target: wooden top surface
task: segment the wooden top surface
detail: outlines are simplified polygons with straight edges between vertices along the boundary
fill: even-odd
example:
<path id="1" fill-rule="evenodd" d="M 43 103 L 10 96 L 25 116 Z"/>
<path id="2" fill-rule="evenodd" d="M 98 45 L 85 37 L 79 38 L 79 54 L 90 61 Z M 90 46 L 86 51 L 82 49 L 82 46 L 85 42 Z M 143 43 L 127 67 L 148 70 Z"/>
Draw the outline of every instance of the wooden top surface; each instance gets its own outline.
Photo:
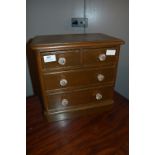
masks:
<path id="1" fill-rule="evenodd" d="M 92 42 L 94 43 L 103 42 L 101 43 L 105 42 L 109 43 L 110 42 L 114 42 L 120 44 L 124 44 L 124 41 L 120 39 L 103 34 L 91 33 L 93 34 L 73 34 L 57 35 L 50 35 L 42 36 L 38 36 L 32 39 L 31 44 L 31 46 L 43 46 L 48 45 L 46 46 L 60 45 L 60 44 L 62 45 L 76 43 L 74 44 L 85 43 L 92 43 Z"/>

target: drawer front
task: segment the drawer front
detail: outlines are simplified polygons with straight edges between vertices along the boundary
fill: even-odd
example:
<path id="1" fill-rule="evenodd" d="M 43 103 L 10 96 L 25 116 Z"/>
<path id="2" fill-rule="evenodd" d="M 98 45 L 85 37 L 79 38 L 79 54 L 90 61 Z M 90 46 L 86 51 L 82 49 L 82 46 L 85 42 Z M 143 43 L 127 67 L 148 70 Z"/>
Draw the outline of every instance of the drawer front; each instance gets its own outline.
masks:
<path id="1" fill-rule="evenodd" d="M 61 72 L 57 72 L 44 74 L 44 78 L 45 88 L 47 90 L 57 89 L 73 87 L 85 86 L 89 85 L 98 84 L 103 84 L 107 82 L 113 82 L 114 80 L 115 69 L 113 68 L 97 68 L 99 69 L 94 69 L 80 70 L 76 70 Z"/>
<path id="2" fill-rule="evenodd" d="M 98 49 L 84 49 L 83 56 L 83 64 L 86 65 L 116 65 L 117 61 L 117 60 L 119 53 L 117 49 L 118 48 L 100 48 Z"/>
<path id="3" fill-rule="evenodd" d="M 64 109 L 72 107 L 86 105 L 103 103 L 103 101 L 110 99 L 112 99 L 113 95 L 113 87 L 111 86 L 107 86 L 109 87 L 100 87 L 86 90 L 82 90 L 69 92 L 58 94 L 48 95 L 48 109 Z"/>
<path id="4" fill-rule="evenodd" d="M 80 54 L 79 50 L 75 50 L 69 51 L 70 50 L 66 51 L 62 51 L 50 52 L 45 52 L 41 54 L 41 58 L 42 66 L 44 69 L 53 69 L 66 67 L 73 66 L 77 66 L 81 64 L 80 60 L 81 62 Z"/>

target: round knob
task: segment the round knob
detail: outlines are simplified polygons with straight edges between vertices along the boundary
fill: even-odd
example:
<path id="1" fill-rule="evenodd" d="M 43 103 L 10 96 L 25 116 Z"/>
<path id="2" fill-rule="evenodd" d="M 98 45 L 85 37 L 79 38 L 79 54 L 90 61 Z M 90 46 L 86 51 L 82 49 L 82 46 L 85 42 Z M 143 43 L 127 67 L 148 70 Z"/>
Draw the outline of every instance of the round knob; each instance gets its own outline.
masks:
<path id="1" fill-rule="evenodd" d="M 106 55 L 104 54 L 100 54 L 98 58 L 99 58 L 100 61 L 104 61 L 106 59 Z"/>
<path id="2" fill-rule="evenodd" d="M 99 93 L 97 93 L 96 96 L 96 100 L 101 100 L 102 99 L 102 95 Z"/>
<path id="3" fill-rule="evenodd" d="M 63 106 L 67 106 L 69 102 L 67 99 L 62 99 L 61 105 L 62 104 Z"/>
<path id="4" fill-rule="evenodd" d="M 66 86 L 68 82 L 67 81 L 66 79 L 62 79 L 61 81 L 60 79 L 60 85 L 62 86 Z"/>
<path id="5" fill-rule="evenodd" d="M 58 59 L 58 63 L 61 65 L 65 65 L 66 61 L 66 59 L 62 57 Z"/>
<path id="6" fill-rule="evenodd" d="M 97 76 L 98 81 L 100 81 L 100 82 L 104 80 L 104 75 L 100 74 L 99 74 Z"/>

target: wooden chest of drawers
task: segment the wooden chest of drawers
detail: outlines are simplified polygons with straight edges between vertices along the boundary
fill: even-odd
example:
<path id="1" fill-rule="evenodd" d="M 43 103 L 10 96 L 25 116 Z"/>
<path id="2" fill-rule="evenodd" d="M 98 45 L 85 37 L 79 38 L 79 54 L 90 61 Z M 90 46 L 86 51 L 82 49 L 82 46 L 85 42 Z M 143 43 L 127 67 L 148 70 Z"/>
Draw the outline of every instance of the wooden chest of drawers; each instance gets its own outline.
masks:
<path id="1" fill-rule="evenodd" d="M 113 91 L 115 83 L 120 46 L 125 42 L 119 39 L 102 34 L 73 34 L 71 35 L 57 35 L 39 36 L 32 39 L 28 44 L 27 49 L 27 53 L 29 65 L 34 91 L 40 98 L 43 106 L 45 116 L 50 120 L 62 120 L 67 118 L 71 118 L 78 115 L 89 114 L 102 111 L 106 109 L 113 103 Z"/>

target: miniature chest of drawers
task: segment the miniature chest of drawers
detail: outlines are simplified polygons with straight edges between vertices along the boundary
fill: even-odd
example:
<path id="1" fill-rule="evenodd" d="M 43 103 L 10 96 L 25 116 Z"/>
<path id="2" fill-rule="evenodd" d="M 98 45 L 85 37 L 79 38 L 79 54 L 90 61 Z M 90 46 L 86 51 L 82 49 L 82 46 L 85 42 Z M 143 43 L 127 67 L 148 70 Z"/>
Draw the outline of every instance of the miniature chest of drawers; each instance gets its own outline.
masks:
<path id="1" fill-rule="evenodd" d="M 103 34 L 68 34 L 66 35 L 55 35 L 39 36 L 34 38 L 29 41 L 27 48 L 27 53 L 29 65 L 33 87 L 35 93 L 39 96 L 44 109 L 44 113 L 48 120 L 62 120 L 67 118 L 71 118 L 75 116 L 89 114 L 96 112 L 99 112 L 105 109 L 109 106 L 113 104 L 113 92 L 115 83 L 120 47 L 125 41 Z"/>

